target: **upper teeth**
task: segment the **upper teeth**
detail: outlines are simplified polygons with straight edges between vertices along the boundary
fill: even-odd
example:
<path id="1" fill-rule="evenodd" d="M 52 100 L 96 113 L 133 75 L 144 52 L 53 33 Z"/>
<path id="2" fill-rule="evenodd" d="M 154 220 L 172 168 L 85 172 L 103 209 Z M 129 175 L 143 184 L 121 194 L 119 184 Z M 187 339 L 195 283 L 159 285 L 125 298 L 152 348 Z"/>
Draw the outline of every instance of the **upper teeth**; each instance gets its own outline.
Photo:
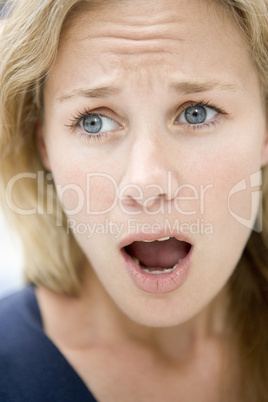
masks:
<path id="1" fill-rule="evenodd" d="M 170 239 L 170 236 L 166 237 L 163 237 L 158 239 L 152 240 L 144 240 L 144 242 L 148 242 L 161 241 L 165 241 Z"/>

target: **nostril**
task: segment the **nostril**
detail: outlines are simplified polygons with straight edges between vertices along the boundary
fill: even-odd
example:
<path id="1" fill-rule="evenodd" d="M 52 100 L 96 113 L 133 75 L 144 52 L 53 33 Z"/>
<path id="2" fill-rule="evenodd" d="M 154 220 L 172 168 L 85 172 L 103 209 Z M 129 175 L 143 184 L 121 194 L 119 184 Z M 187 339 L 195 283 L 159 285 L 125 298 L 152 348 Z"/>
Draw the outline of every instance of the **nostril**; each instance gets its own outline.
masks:
<path id="1" fill-rule="evenodd" d="M 148 186 L 144 189 L 137 185 L 128 185 L 124 188 L 119 191 L 119 195 L 121 203 L 125 206 L 133 208 L 137 207 L 140 209 L 143 207 L 149 208 L 158 202 L 165 199 L 166 195 L 160 187 L 152 184 Z"/>

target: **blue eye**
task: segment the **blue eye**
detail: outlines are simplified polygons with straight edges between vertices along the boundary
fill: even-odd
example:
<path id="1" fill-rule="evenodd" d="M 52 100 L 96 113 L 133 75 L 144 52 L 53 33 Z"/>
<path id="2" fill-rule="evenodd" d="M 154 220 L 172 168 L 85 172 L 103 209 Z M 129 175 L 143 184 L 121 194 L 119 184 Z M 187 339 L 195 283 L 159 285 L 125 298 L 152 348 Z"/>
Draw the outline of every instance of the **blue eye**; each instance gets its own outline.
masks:
<path id="1" fill-rule="evenodd" d="M 91 114 L 87 116 L 86 116 L 81 120 L 80 125 L 87 133 L 92 134 L 99 134 L 99 133 L 112 131 L 117 129 L 120 127 L 115 121 L 110 118 L 97 114 Z"/>
<path id="2" fill-rule="evenodd" d="M 183 113 L 179 116 L 178 121 L 180 123 L 186 123 L 193 125 L 197 125 L 202 124 L 211 120 L 218 114 L 218 111 L 211 107 L 200 105 L 195 105 L 189 107 L 185 109 Z"/>

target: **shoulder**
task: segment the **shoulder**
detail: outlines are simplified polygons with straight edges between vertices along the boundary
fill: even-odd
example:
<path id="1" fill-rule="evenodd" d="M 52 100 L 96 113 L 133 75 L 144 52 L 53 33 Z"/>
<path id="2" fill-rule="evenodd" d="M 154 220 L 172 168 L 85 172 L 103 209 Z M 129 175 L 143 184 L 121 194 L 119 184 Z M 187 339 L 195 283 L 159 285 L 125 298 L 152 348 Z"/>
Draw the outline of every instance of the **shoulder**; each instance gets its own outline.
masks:
<path id="1" fill-rule="evenodd" d="M 11 322 L 14 315 L 22 317 L 21 313 L 25 311 L 25 306 L 27 309 L 27 314 L 35 307 L 36 301 L 35 292 L 34 287 L 29 285 L 25 287 L 21 290 L 8 296 L 0 298 L 0 320 L 5 320 L 6 318 L 8 322 Z M 39 312 L 37 310 L 35 313 Z"/>
<path id="2" fill-rule="evenodd" d="M 19 402 L 25 401 L 30 402 L 56 401 L 63 400 L 66 402 L 70 402 L 74 400 L 85 401 L 95 401 L 80 379 L 68 363 L 60 352 L 48 338 L 43 330 L 42 321 L 33 286 L 29 286 L 21 291 L 13 295 L 0 300 L 0 401 Z"/>
<path id="3" fill-rule="evenodd" d="M 33 356 L 39 348 L 38 335 L 42 328 L 40 315 L 37 306 L 33 287 L 30 286 L 17 293 L 0 300 L 0 397 L 5 398 L 0 400 L 19 400 L 16 396 L 20 389 L 21 383 L 20 379 L 32 377 L 32 373 L 28 373 L 33 369 L 31 362 Z"/>
<path id="4" fill-rule="evenodd" d="M 17 346 L 21 347 L 23 343 L 28 342 L 30 334 L 41 330 L 42 328 L 41 318 L 37 304 L 33 287 L 29 286 L 12 295 L 0 300 L 0 356 L 3 357 L 3 354 L 12 352 Z"/>
<path id="5" fill-rule="evenodd" d="M 37 305 L 33 287 L 29 286 L 10 296 L 4 298 L 0 300 L 0 353 L 5 350 L 10 346 L 14 345 L 19 341 L 23 341 L 25 332 L 28 334 L 30 328 L 32 327 L 36 329 L 42 327 L 41 320 Z M 4 341 L 6 345 L 2 345 Z"/>

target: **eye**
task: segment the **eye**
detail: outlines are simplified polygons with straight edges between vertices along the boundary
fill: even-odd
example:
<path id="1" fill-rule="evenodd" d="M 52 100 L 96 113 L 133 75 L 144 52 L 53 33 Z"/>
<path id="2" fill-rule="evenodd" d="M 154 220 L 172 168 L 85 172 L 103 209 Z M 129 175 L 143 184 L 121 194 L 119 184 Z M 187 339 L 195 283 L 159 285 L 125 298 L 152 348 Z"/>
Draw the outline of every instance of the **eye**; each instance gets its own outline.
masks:
<path id="1" fill-rule="evenodd" d="M 90 114 L 90 115 L 83 117 L 80 122 L 80 125 L 87 133 L 92 134 L 98 134 L 100 133 L 112 131 L 120 128 L 119 124 L 118 124 L 113 120 L 110 118 L 103 116 L 99 114 Z"/>
<path id="2" fill-rule="evenodd" d="M 192 105 L 194 106 L 187 107 L 180 115 L 177 120 L 178 123 L 184 123 L 193 125 L 197 125 L 202 124 L 211 120 L 219 113 L 218 110 L 215 109 L 211 107 L 202 105 Z"/>

